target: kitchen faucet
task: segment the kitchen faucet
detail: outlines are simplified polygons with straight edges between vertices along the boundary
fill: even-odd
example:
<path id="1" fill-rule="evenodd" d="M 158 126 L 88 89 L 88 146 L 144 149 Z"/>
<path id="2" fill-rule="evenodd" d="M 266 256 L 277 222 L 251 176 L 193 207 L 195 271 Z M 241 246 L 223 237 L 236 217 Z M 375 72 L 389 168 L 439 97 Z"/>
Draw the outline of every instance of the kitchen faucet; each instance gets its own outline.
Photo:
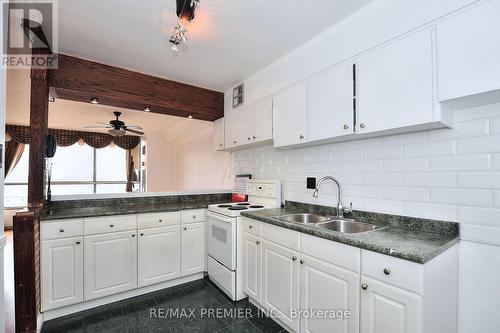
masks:
<path id="1" fill-rule="evenodd" d="M 322 183 L 327 180 L 331 180 L 332 181 L 337 185 L 338 191 L 337 214 L 336 218 L 343 218 L 344 216 L 343 217 L 344 212 L 348 213 L 351 212 L 351 209 L 344 209 L 342 205 L 341 198 L 341 187 L 339 183 L 334 177 L 330 176 L 325 176 L 321 178 L 320 178 L 316 185 L 316 187 L 314 191 L 312 196 L 317 198 L 319 193 L 319 188 Z M 352 203 L 351 206 L 352 208 Z"/>

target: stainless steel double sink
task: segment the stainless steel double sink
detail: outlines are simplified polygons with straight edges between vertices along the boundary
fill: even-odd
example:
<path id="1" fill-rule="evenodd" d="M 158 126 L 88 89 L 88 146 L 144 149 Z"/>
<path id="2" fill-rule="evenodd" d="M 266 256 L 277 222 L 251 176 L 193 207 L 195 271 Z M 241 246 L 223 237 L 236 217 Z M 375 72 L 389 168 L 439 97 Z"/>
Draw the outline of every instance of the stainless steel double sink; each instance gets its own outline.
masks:
<path id="1" fill-rule="evenodd" d="M 349 219 L 340 219 L 335 217 L 331 217 L 310 213 L 300 213 L 298 214 L 291 214 L 276 216 L 277 219 L 293 223 L 308 225 L 313 225 L 319 228 L 324 229 L 331 230 L 343 233 L 357 233 L 376 230 L 384 228 L 385 227 L 357 221 Z"/>

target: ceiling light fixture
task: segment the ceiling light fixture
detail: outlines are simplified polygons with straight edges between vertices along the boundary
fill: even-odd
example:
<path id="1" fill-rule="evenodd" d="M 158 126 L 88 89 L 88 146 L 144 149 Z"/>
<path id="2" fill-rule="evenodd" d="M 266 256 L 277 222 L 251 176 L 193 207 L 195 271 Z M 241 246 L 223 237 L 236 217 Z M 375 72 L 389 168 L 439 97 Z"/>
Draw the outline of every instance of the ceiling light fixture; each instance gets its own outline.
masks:
<path id="1" fill-rule="evenodd" d="M 152 110 L 150 108 L 146 106 L 144 109 L 145 112 L 149 112 Z"/>
<path id="2" fill-rule="evenodd" d="M 99 104 L 99 102 L 98 98 L 94 97 L 92 97 L 90 101 L 90 103 L 95 104 Z"/>
<path id="3" fill-rule="evenodd" d="M 170 37 L 169 41 L 171 44 L 171 49 L 174 51 L 178 51 L 181 44 L 187 42 L 187 29 L 190 23 L 194 18 L 195 9 L 196 9 L 200 1 L 201 0 L 176 0 L 176 13 L 179 18 Z"/>
<path id="4" fill-rule="evenodd" d="M 192 114 L 190 114 L 186 117 L 189 119 L 193 119 L 193 118 Z"/>
<path id="5" fill-rule="evenodd" d="M 48 101 L 51 102 L 55 102 L 55 97 L 54 97 L 50 95 L 49 94 Z"/>

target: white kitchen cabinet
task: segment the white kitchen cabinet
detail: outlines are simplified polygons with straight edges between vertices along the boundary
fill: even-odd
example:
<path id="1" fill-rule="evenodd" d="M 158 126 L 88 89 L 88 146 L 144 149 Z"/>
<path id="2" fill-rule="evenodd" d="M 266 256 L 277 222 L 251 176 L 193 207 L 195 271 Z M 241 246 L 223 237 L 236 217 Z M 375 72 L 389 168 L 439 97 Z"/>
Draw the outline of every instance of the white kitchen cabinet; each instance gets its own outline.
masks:
<path id="1" fill-rule="evenodd" d="M 500 30 L 498 24 L 500 9 L 500 0 L 483 1 L 462 12 L 455 15 L 437 25 L 437 48 L 438 56 L 439 100 L 442 101 L 500 89 L 500 39 Z"/>
<path id="2" fill-rule="evenodd" d="M 137 288 L 137 230 L 87 236 L 84 237 L 84 299 L 89 300 L 122 292 Z"/>
<path id="3" fill-rule="evenodd" d="M 183 224 L 181 232 L 181 275 L 186 276 L 205 271 L 206 254 L 205 245 L 205 222 L 200 222 L 198 223 Z"/>
<path id="4" fill-rule="evenodd" d="M 350 310 L 349 319 L 340 320 L 336 318 L 309 318 L 306 316 L 302 317 L 300 322 L 301 332 L 316 333 L 325 332 L 354 333 L 359 331 L 359 274 L 339 267 L 314 258 L 302 255 L 300 262 L 300 270 L 301 274 L 300 279 L 300 309 L 325 310 Z"/>
<path id="5" fill-rule="evenodd" d="M 226 135 L 225 139 L 226 143 L 226 148 L 232 148 L 250 143 L 252 138 L 252 111 L 251 107 L 247 106 L 236 109 L 231 109 L 226 116 L 225 125 Z"/>
<path id="6" fill-rule="evenodd" d="M 353 65 L 349 62 L 345 62 L 337 65 L 323 73 L 313 77 L 309 80 L 308 93 L 308 105 L 307 109 L 308 119 L 307 123 L 308 127 L 307 136 L 307 141 L 318 141 L 346 136 L 354 134 L 353 86 Z"/>
<path id="7" fill-rule="evenodd" d="M 422 333 L 422 297 L 402 289 L 363 276 L 361 280 L 362 285 L 361 300 L 361 333 Z"/>
<path id="8" fill-rule="evenodd" d="M 273 125 L 274 129 L 273 133 L 274 143 L 274 147 L 283 147 L 303 143 L 307 141 L 308 132 L 307 98 L 307 82 L 302 82 L 276 95 L 273 99 Z"/>
<path id="9" fill-rule="evenodd" d="M 224 118 L 221 118 L 215 121 L 214 120 L 214 125 L 213 144 L 214 150 L 219 151 L 219 150 L 223 150 L 225 146 L 225 129 Z"/>
<path id="10" fill-rule="evenodd" d="M 175 226 L 161 227 L 139 230 L 138 249 L 138 286 L 141 287 L 157 283 L 166 281 L 180 277 L 180 225 Z"/>
<path id="11" fill-rule="evenodd" d="M 83 301 L 83 261 L 84 257 L 83 248 L 83 237 L 73 237 L 60 239 L 42 241 L 41 250 L 41 273 L 42 295 L 42 311 L 53 309 L 78 303 Z"/>
<path id="12" fill-rule="evenodd" d="M 266 97 L 254 103 L 252 112 L 253 122 L 252 126 L 253 128 L 252 143 L 268 141 L 273 139 L 273 103 L 272 98 Z"/>
<path id="13" fill-rule="evenodd" d="M 295 252 L 279 245 L 263 240 L 262 243 L 262 306 L 270 311 L 277 311 L 280 316 L 280 320 L 286 325 L 295 331 L 299 330 L 299 317 L 292 317 L 291 310 L 299 308 L 300 287 L 299 283 L 300 275 L 299 253 Z"/>
<path id="14" fill-rule="evenodd" d="M 443 127 L 448 120 L 442 115 L 439 104 L 435 102 L 434 79 L 433 30 L 424 30 L 375 50 L 356 60 L 356 130 L 357 134 L 390 132 L 395 133 L 403 131 Z"/>
<path id="15" fill-rule="evenodd" d="M 249 297 L 260 303 L 261 301 L 261 240 L 257 237 L 245 232 L 244 237 L 244 291 Z"/>

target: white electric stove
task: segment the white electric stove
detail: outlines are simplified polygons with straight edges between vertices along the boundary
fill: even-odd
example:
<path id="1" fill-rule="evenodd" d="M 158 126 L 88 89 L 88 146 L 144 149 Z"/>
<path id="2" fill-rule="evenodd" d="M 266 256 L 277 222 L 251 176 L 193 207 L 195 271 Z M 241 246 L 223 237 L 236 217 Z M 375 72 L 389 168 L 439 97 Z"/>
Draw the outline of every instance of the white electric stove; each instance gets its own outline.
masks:
<path id="1" fill-rule="evenodd" d="M 208 230 L 207 240 L 208 244 L 208 270 L 209 278 L 227 294 L 234 301 L 244 299 L 246 296 L 243 291 L 243 227 L 241 221 L 241 212 L 259 210 L 273 208 L 279 208 L 281 205 L 281 180 L 249 180 L 247 186 L 248 202 L 238 203 L 232 203 L 209 205 L 207 214 Z"/>

